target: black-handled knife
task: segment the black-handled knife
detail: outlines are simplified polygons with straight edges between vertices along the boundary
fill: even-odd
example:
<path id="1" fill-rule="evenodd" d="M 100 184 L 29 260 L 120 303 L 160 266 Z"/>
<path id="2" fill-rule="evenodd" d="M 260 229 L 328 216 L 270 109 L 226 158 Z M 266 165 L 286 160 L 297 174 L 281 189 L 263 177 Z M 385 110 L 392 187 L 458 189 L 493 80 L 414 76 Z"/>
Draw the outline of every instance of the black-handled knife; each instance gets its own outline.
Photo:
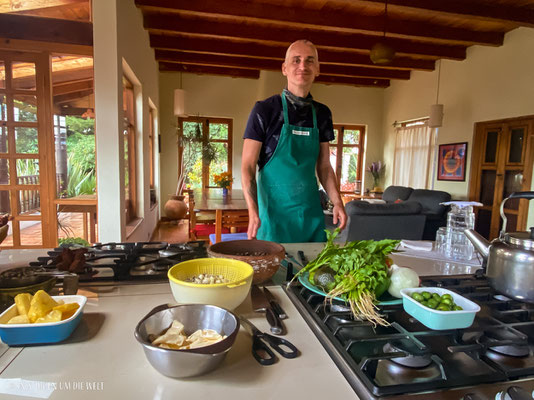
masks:
<path id="1" fill-rule="evenodd" d="M 285 312 L 280 305 L 277 300 L 272 294 L 266 287 L 263 287 L 263 290 L 267 299 L 268 300 L 272 310 L 276 313 L 281 320 L 288 318 Z"/>
<path id="2" fill-rule="evenodd" d="M 265 294 L 260 288 L 255 285 L 252 285 L 251 292 L 251 298 L 252 302 L 253 310 L 257 312 L 266 312 L 266 318 L 270 326 L 270 329 L 273 334 L 280 335 L 284 334 L 284 327 L 281 321 L 276 312 L 273 311 L 270 304 L 268 299 Z"/>
<path id="3" fill-rule="evenodd" d="M 301 262 L 304 268 L 308 263 L 308 261 L 302 250 L 298 250 L 298 255 Z"/>

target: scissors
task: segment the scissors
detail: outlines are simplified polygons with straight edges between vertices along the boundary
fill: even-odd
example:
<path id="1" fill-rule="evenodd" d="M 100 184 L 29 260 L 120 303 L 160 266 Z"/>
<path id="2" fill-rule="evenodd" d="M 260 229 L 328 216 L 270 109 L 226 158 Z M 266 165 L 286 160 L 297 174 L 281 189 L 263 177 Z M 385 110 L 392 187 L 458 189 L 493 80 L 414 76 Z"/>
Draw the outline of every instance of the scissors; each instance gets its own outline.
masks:
<path id="1" fill-rule="evenodd" d="M 251 333 L 253 338 L 252 349 L 252 353 L 255 359 L 262 365 L 273 365 L 278 359 L 278 358 L 271 349 L 271 347 L 279 353 L 282 357 L 290 359 L 297 357 L 299 353 L 298 349 L 290 342 L 285 339 L 270 335 L 261 331 L 249 321 L 247 319 L 240 317 L 241 322 L 246 326 Z M 291 351 L 286 351 L 284 347 L 290 350 Z"/>

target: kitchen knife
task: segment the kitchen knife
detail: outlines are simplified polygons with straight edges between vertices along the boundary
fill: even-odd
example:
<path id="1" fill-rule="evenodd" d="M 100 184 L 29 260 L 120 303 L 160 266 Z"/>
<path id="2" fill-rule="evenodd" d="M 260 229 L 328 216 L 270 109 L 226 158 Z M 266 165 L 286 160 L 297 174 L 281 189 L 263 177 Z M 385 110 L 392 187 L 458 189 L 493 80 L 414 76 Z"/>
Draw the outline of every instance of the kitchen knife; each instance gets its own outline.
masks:
<path id="1" fill-rule="evenodd" d="M 263 291 L 272 309 L 278 316 L 281 320 L 288 318 L 285 312 L 280 305 L 277 300 L 272 294 L 266 287 L 263 287 Z"/>
<path id="2" fill-rule="evenodd" d="M 255 285 L 253 285 L 251 289 L 251 298 L 252 302 L 253 310 L 257 312 L 266 312 L 266 318 L 270 326 L 270 329 L 273 334 L 281 335 L 285 331 L 281 321 L 278 316 L 272 309 L 267 298 L 264 293 L 260 288 Z"/>

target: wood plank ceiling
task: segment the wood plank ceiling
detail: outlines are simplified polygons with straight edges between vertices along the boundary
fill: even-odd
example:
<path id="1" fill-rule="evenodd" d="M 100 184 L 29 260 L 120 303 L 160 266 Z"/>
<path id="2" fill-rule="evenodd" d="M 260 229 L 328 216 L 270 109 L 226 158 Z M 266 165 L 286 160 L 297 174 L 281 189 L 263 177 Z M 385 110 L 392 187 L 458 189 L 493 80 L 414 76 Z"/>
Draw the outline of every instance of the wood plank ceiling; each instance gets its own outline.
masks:
<path id="1" fill-rule="evenodd" d="M 258 78 L 261 70 L 280 70 L 287 46 L 293 41 L 304 38 L 312 41 L 318 47 L 322 73 L 315 81 L 324 83 L 374 87 L 388 87 L 392 79 L 408 80 L 412 70 L 432 71 L 437 59 L 465 60 L 467 48 L 474 45 L 502 46 L 505 33 L 520 26 L 534 27 L 534 0 L 387 0 L 387 20 L 385 16 L 385 0 L 134 0 L 143 13 L 144 26 L 150 36 L 150 44 L 154 48 L 160 71 L 176 71 L 250 78 Z M 397 52 L 391 64 L 381 66 L 372 64 L 369 55 L 371 46 L 383 40 Z"/>

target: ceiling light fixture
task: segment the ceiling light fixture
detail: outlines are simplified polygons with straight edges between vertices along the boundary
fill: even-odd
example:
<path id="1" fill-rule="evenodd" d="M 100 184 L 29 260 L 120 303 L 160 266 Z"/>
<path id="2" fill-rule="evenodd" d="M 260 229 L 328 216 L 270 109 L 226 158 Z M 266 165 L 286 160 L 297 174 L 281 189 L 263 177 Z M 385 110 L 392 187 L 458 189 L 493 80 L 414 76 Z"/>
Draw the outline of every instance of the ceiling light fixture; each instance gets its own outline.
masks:
<path id="1" fill-rule="evenodd" d="M 428 123 L 429 128 L 437 128 L 442 126 L 443 121 L 444 109 L 444 105 L 439 103 L 440 76 L 441 70 L 441 66 L 442 60 L 438 60 L 439 64 L 438 67 L 437 90 L 436 100 L 436 104 L 432 104 L 430 108 L 430 113 Z"/>
<path id="2" fill-rule="evenodd" d="M 395 51 L 392 47 L 387 44 L 386 36 L 387 28 L 387 0 L 385 2 L 384 21 L 383 40 L 377 43 L 371 48 L 370 53 L 370 58 L 373 63 L 379 65 L 385 65 L 390 64 L 393 60 L 395 56 Z"/>
<path id="3" fill-rule="evenodd" d="M 187 115 L 185 111 L 185 100 L 186 94 L 185 90 L 182 89 L 182 72 L 180 72 L 180 82 L 179 89 L 175 89 L 174 92 L 174 115 L 177 116 L 183 117 L 187 117 Z"/>

